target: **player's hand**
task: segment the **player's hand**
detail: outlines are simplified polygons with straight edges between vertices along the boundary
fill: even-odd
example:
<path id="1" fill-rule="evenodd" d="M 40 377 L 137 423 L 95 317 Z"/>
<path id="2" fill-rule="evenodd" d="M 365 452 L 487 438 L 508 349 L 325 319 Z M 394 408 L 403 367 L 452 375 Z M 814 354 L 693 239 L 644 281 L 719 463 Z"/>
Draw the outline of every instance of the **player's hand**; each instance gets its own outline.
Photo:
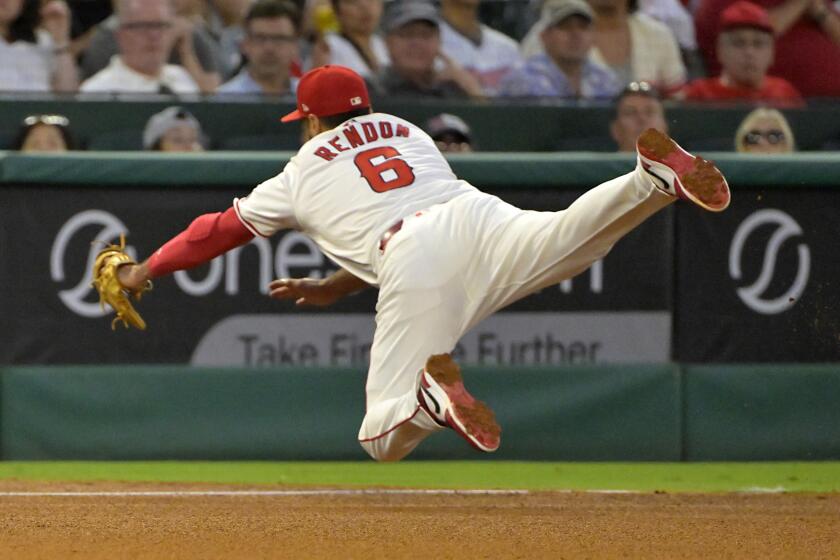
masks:
<path id="1" fill-rule="evenodd" d="M 145 263 L 140 264 L 129 264 L 121 265 L 117 271 L 117 278 L 120 284 L 126 289 L 130 291 L 135 291 L 148 283 L 149 277 L 148 268 Z"/>
<path id="2" fill-rule="evenodd" d="M 329 306 L 344 295 L 321 279 L 306 278 L 294 279 L 285 278 L 272 281 L 269 285 L 271 298 L 285 300 L 294 300 L 297 306 Z"/>

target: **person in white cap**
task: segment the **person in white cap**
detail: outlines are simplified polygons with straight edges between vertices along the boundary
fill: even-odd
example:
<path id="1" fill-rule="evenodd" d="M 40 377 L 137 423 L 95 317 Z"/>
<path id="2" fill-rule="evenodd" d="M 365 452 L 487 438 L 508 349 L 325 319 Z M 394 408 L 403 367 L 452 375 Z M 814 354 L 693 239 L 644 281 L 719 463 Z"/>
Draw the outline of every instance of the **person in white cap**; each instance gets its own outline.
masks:
<path id="1" fill-rule="evenodd" d="M 145 150 L 172 152 L 195 152 L 204 150 L 204 140 L 201 126 L 197 118 L 181 107 L 174 106 L 167 108 L 151 117 L 147 122 L 143 135 L 143 146 Z"/>
<path id="2" fill-rule="evenodd" d="M 376 461 L 401 460 L 429 435 L 449 427 L 480 451 L 493 452 L 500 446 L 501 430 L 489 406 L 475 399 L 466 389 L 460 371 L 450 354 L 463 334 L 493 312 L 540 289 L 576 275 L 604 256 L 621 237 L 680 197 L 710 211 L 721 211 L 729 205 L 730 194 L 725 179 L 712 163 L 688 154 L 666 135 L 651 129 L 639 136 L 637 169 L 590 190 L 565 210 L 554 212 L 523 211 L 458 179 L 430 137 L 418 127 L 396 116 L 372 112 L 364 78 L 342 66 L 323 66 L 302 76 L 297 95 L 297 109 L 284 117 L 284 121 L 302 120 L 306 141 L 280 174 L 258 185 L 247 197 L 237 198 L 225 212 L 201 216 L 141 264 L 123 264 L 116 274 L 125 290 L 137 290 L 151 279 L 200 264 L 253 239 L 290 228 L 305 233 L 342 269 L 325 279 L 277 279 L 270 284 L 271 297 L 324 306 L 369 285 L 379 287 L 375 331 L 366 386 L 366 411 L 357 439 Z"/>
<path id="3" fill-rule="evenodd" d="M 426 122 L 425 130 L 434 141 L 442 153 L 452 152 L 470 152 L 474 151 L 471 130 L 465 121 L 458 116 L 446 113 L 442 113 L 433 117 Z"/>

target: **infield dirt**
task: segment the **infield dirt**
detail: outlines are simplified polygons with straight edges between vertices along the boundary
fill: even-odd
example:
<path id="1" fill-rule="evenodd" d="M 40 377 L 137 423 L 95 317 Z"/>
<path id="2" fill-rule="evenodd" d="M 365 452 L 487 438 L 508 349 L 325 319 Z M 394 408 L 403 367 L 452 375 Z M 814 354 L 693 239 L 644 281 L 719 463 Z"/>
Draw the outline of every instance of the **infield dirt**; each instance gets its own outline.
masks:
<path id="1" fill-rule="evenodd" d="M 840 558 L 840 494 L 609 494 L 538 492 L 519 495 L 400 495 L 236 496 L 0 496 L 0 558 L 81 558 L 90 559 L 141 558 L 322 558 L 329 559 L 460 558 L 655 558 Z M 242 490 L 247 488 L 181 484 L 51 483 L 0 481 L 0 493 L 74 491 L 87 492 Z M 289 490 L 285 487 L 260 486 L 254 490 Z"/>

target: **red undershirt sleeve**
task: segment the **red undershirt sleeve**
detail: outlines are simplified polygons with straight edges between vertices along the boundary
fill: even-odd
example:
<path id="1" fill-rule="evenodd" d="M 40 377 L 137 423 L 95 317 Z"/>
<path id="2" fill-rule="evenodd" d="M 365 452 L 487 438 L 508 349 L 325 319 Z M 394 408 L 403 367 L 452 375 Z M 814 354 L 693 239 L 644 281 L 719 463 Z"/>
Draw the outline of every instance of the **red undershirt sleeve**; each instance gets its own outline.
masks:
<path id="1" fill-rule="evenodd" d="M 178 270 L 188 269 L 208 261 L 234 248 L 245 244 L 251 240 L 254 236 L 239 219 L 233 207 L 222 213 L 206 214 L 195 219 L 188 228 L 163 245 L 147 261 L 152 278 L 168 274 Z"/>

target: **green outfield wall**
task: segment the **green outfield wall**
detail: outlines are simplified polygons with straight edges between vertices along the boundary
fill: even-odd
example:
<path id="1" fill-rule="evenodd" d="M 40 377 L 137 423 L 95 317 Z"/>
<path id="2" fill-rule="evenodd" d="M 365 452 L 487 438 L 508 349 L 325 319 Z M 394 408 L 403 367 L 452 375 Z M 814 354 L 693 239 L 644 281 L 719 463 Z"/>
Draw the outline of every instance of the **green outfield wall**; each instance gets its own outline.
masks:
<path id="1" fill-rule="evenodd" d="M 364 411 L 364 373 L 356 369 L 285 369 L 257 370 L 135 366 L 129 367 L 11 367 L 0 369 L 0 448 L 4 460 L 53 459 L 185 459 L 352 460 L 366 457 L 355 439 Z M 492 404 L 503 427 L 502 448 L 493 456 L 500 459 L 561 460 L 705 461 L 710 460 L 840 460 L 840 365 L 665 366 L 466 369 L 466 376 L 473 393 Z M 447 431 L 424 442 L 413 458 L 480 458 L 465 443 Z"/>

